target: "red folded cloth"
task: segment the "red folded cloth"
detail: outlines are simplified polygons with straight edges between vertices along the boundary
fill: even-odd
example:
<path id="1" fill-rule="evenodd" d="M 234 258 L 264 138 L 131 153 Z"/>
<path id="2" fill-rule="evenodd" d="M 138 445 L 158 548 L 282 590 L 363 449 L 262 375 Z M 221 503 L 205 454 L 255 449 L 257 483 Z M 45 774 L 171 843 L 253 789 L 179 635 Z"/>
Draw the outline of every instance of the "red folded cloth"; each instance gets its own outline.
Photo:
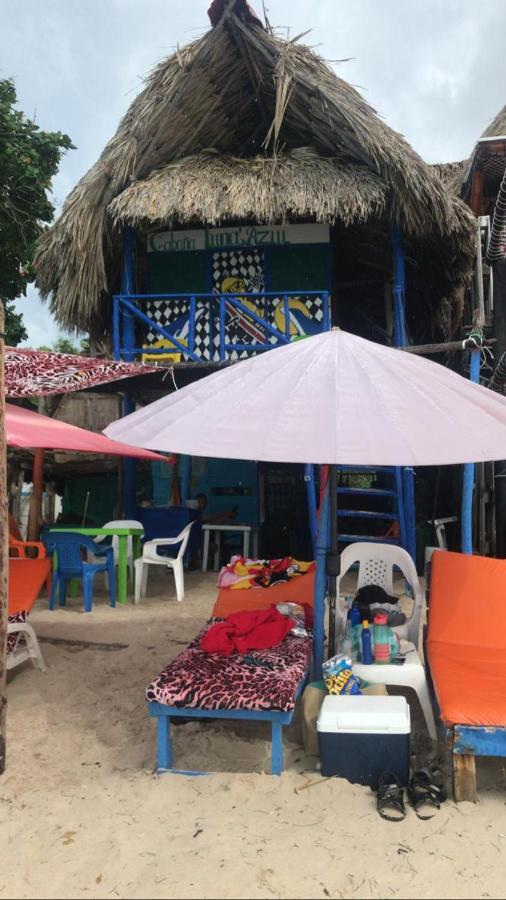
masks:
<path id="1" fill-rule="evenodd" d="M 246 653 L 251 650 L 271 648 L 281 643 L 287 634 L 295 624 L 291 618 L 281 615 L 274 606 L 269 609 L 237 612 L 230 615 L 223 621 L 211 626 L 200 642 L 200 648 L 208 653 L 216 653 L 227 656 L 236 653 Z"/>

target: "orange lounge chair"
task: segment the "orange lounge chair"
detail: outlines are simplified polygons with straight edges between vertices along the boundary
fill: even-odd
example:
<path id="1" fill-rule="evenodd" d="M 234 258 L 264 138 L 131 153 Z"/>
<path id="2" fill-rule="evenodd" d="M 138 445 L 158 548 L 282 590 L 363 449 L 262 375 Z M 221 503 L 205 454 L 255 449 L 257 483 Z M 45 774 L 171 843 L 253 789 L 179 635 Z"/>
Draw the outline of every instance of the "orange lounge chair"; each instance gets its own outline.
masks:
<path id="1" fill-rule="evenodd" d="M 313 570 L 293 578 L 286 582 L 263 588 L 253 588 L 246 590 L 235 590 L 228 588 L 220 588 L 212 612 L 213 617 L 226 617 L 232 613 L 248 609 L 267 609 L 273 604 L 291 602 L 303 605 L 308 603 L 312 608 L 314 599 L 314 587 L 315 571 Z"/>
<path id="2" fill-rule="evenodd" d="M 9 555 L 23 558 L 27 556 L 26 551 L 27 548 L 35 548 L 37 551 L 36 558 L 45 558 L 46 555 L 43 543 L 39 542 L 24 541 L 17 522 L 13 515 L 9 512 Z"/>
<path id="3" fill-rule="evenodd" d="M 51 569 L 51 563 L 50 559 L 9 558 L 8 630 L 7 643 L 7 670 L 11 669 L 30 658 L 35 667 L 41 670 L 45 670 L 45 665 L 34 629 L 26 621 L 44 584 L 47 584 Z"/>
<path id="4" fill-rule="evenodd" d="M 475 756 L 493 756 L 506 757 L 506 561 L 439 550 L 433 553 L 431 565 L 429 619 L 426 653 L 441 721 L 452 749 L 455 800 L 476 800 Z"/>

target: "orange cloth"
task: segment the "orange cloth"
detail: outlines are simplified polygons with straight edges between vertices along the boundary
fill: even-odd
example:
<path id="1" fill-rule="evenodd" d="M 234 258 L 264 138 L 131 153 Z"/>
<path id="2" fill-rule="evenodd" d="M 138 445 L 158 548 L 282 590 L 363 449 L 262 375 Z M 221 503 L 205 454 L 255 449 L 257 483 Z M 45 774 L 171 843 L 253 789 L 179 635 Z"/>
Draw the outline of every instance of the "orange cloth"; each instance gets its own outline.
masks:
<path id="1" fill-rule="evenodd" d="M 232 613 L 244 610 L 268 609 L 274 604 L 291 602 L 313 606 L 315 572 L 314 570 L 292 579 L 288 582 L 283 582 L 268 588 L 261 588 L 244 591 L 231 590 L 230 588 L 221 588 L 218 593 L 218 597 L 212 611 L 212 616 L 225 618 Z"/>
<path id="2" fill-rule="evenodd" d="M 426 647 L 433 681 L 443 722 L 448 725 L 461 724 L 467 725 L 506 726 L 506 561 L 437 550 L 432 556 L 428 638 Z"/>
<path id="3" fill-rule="evenodd" d="M 51 559 L 9 558 L 9 580 L 8 603 L 8 616 L 21 612 L 30 612 L 43 586 L 47 581 L 51 571 Z"/>

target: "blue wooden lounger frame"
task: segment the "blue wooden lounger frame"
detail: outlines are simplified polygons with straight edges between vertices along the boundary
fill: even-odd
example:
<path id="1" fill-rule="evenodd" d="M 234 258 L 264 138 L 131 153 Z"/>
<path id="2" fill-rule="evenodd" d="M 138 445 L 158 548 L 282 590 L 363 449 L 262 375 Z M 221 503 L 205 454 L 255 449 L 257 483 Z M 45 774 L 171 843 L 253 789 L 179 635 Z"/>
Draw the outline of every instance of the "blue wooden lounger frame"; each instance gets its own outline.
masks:
<path id="1" fill-rule="evenodd" d="M 293 718 L 297 701 L 305 686 L 309 672 L 309 667 L 302 677 L 295 694 L 293 709 L 287 712 L 276 710 L 253 710 L 235 709 L 213 710 L 183 707 L 175 707 L 155 702 L 148 702 L 148 714 L 157 719 L 157 773 L 169 772 L 190 775 L 203 775 L 207 772 L 179 770 L 172 767 L 173 757 L 170 730 L 170 719 L 178 717 L 200 719 L 221 719 L 271 722 L 272 732 L 271 771 L 273 775 L 281 775 L 283 768 L 283 727 L 290 724 Z M 316 681 L 322 677 L 322 665 L 324 657 L 325 622 L 326 570 L 325 563 L 328 546 L 329 524 L 329 486 L 327 485 L 322 502 L 317 530 L 316 567 L 313 614 L 314 615 L 312 676 Z"/>
<path id="2" fill-rule="evenodd" d="M 452 784 L 455 802 L 478 802 L 475 756 L 506 757 L 506 728 L 499 726 L 474 726 L 461 724 L 447 725 L 442 721 L 437 695 L 424 642 L 426 673 L 441 741 L 446 745 L 451 764 Z"/>
<path id="3" fill-rule="evenodd" d="M 157 773 L 170 772 L 178 774 L 193 775 L 203 775 L 208 773 L 201 771 L 193 771 L 176 769 L 172 768 L 173 758 L 170 725 L 171 718 L 179 717 L 199 719 L 209 718 L 214 719 L 261 721 L 271 722 L 272 729 L 271 748 L 271 774 L 276 775 L 281 775 L 283 768 L 283 727 L 290 724 L 294 716 L 295 708 L 287 712 L 272 710 L 253 710 L 235 709 L 211 710 L 194 708 L 169 706 L 156 702 L 149 702 L 148 707 L 149 715 L 157 719 Z M 306 672 L 296 692 L 295 702 L 300 695 L 307 679 Z"/>

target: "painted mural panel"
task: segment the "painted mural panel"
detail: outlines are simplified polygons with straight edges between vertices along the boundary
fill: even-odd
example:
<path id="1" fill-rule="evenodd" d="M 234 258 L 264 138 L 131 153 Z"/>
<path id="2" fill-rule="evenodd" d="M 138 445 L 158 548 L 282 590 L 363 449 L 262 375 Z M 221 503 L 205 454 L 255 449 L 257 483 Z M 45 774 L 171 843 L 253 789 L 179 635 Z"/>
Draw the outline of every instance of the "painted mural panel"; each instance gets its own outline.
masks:
<path id="1" fill-rule="evenodd" d="M 146 312 L 153 321 L 168 329 L 183 346 L 188 346 L 191 330 L 189 300 L 177 293 L 208 294 L 195 300 L 194 350 L 203 361 L 220 360 L 219 298 L 229 294 L 239 301 L 242 309 L 233 300 L 225 301 L 225 319 L 224 326 L 226 350 L 222 358 L 232 361 L 250 356 L 255 345 L 276 346 L 281 339 L 261 325 L 263 321 L 284 335 L 293 337 L 321 332 L 323 324 L 323 297 L 305 295 L 304 290 L 326 290 L 329 286 L 329 245 L 319 241 L 328 237 L 328 226 L 298 225 L 267 229 L 260 228 L 216 229 L 157 233 L 148 237 L 149 288 L 151 293 L 168 292 L 177 296 L 147 301 Z M 153 328 L 144 333 L 143 343 L 146 349 L 143 359 L 149 361 L 149 349 L 157 346 L 168 349 L 163 360 L 179 361 L 182 357 L 177 347 Z M 285 303 L 283 291 L 296 292 Z M 270 297 L 261 296 L 266 292 L 279 292 Z M 255 239 L 256 245 L 245 244 Z"/>

